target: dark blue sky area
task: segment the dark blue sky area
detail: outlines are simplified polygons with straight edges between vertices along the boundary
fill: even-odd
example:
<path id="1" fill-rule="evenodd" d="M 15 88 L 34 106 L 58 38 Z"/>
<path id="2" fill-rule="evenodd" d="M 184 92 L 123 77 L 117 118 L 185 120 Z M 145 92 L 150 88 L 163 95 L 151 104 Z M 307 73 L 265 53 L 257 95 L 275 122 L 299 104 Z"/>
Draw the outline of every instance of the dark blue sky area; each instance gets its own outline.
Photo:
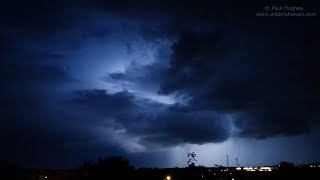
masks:
<path id="1" fill-rule="evenodd" d="M 238 157 L 241 165 L 272 165 L 284 160 L 296 163 L 306 163 L 320 160 L 319 122 L 320 94 L 320 17 L 257 17 L 256 12 L 263 12 L 266 5 L 287 5 L 303 6 L 306 12 L 318 12 L 316 4 L 293 2 L 264 1 L 257 2 L 228 0 L 222 3 L 205 0 L 184 2 L 175 0 L 136 1 L 126 0 L 83 0 L 77 1 L 9 0 L 0 2 L 0 144 L 0 159 L 5 159 L 26 167 L 73 167 L 87 160 L 93 160 L 105 156 L 120 155 L 126 157 L 137 167 L 157 167 L 187 166 L 187 152 L 196 152 L 199 165 L 212 166 L 216 164 L 225 165 L 227 153 L 231 159 Z"/>

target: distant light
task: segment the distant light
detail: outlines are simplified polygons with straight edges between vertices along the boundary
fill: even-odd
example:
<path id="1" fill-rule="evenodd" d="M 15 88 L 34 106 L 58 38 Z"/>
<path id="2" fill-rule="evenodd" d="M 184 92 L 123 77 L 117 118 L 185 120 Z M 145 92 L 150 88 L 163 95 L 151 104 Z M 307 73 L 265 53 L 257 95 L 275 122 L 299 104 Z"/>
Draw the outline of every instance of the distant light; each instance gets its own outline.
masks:
<path id="1" fill-rule="evenodd" d="M 171 180 L 171 176 L 166 176 L 166 180 Z"/>
<path id="2" fill-rule="evenodd" d="M 47 179 L 47 176 L 43 177 L 46 179 Z"/>
<path id="3" fill-rule="evenodd" d="M 233 177 L 231 180 L 235 180 Z"/>
<path id="4" fill-rule="evenodd" d="M 243 169 L 246 171 L 255 171 L 253 167 L 244 167 Z"/>
<path id="5" fill-rule="evenodd" d="M 209 172 L 211 171 L 210 169 Z M 320 167 L 320 166 L 319 165 L 319 167 Z"/>
<path id="6" fill-rule="evenodd" d="M 241 170 L 241 168 L 239 167 L 237 167 L 236 170 Z"/>
<path id="7" fill-rule="evenodd" d="M 266 170 L 264 171 L 271 170 L 271 167 L 260 167 L 260 170 Z"/>

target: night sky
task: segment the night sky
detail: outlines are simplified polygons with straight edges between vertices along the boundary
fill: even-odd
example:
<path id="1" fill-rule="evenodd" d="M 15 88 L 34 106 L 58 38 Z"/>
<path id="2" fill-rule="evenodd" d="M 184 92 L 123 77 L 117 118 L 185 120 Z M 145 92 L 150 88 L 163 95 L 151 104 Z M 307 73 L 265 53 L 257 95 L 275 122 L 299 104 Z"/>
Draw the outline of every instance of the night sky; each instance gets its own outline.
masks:
<path id="1" fill-rule="evenodd" d="M 162 0 L 54 0 L 5 0 L 0 3 L 0 158 L 25 167 L 63 168 L 78 166 L 85 160 L 93 160 L 106 156 L 124 156 L 136 167 L 187 167 L 187 152 L 194 152 L 198 155 L 196 165 L 213 166 L 217 164 L 226 166 L 226 155 L 229 155 L 229 164 L 235 166 L 237 156 L 241 165 L 273 165 L 283 161 L 298 163 L 320 162 L 320 12 L 315 4 L 292 1 L 243 1 L 229 0 L 221 2 L 206 0 L 186 1 Z M 319 12 L 318 17 L 257 17 L 255 13 L 263 11 L 265 6 L 281 3 L 305 7 L 305 12 Z"/>

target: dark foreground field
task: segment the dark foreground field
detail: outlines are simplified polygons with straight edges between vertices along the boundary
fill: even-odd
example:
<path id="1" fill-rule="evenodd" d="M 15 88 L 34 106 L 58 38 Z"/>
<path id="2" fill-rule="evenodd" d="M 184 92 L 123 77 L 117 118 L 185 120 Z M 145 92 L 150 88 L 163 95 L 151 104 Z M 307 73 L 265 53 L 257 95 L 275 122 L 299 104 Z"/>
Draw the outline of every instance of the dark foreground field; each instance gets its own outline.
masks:
<path id="1" fill-rule="evenodd" d="M 128 161 L 120 158 L 112 158 L 101 160 L 95 163 L 88 162 L 77 168 L 66 170 L 52 170 L 30 169 L 19 168 L 13 165 L 6 163 L 0 163 L 0 180 L 110 180 L 124 179 L 127 180 L 205 180 L 281 180 L 290 180 L 294 179 L 309 180 L 320 180 L 320 165 L 290 166 L 283 166 L 281 167 L 277 166 L 269 167 L 273 170 L 263 171 L 262 167 L 255 167 L 249 171 L 245 168 L 225 167 L 204 167 L 194 166 L 183 168 L 166 168 L 162 169 L 154 168 L 143 168 L 137 169 L 129 165 Z"/>

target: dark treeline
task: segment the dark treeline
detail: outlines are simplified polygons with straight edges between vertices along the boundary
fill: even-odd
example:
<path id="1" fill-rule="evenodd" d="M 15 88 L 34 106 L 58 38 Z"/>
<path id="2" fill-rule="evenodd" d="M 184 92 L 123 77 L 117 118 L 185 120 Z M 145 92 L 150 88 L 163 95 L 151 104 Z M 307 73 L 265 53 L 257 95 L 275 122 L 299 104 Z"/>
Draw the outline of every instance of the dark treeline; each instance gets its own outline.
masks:
<path id="1" fill-rule="evenodd" d="M 92 180 L 101 179 L 108 179 L 111 177 L 117 177 L 117 179 L 127 179 L 133 176 L 135 169 L 134 167 L 130 165 L 129 161 L 121 157 L 108 157 L 110 158 L 106 158 L 97 160 L 97 162 L 93 162 L 89 161 L 84 163 L 81 167 L 76 170 L 79 179 L 88 179 Z"/>
<path id="2" fill-rule="evenodd" d="M 76 168 L 67 170 L 44 170 L 26 169 L 18 167 L 5 161 L 0 161 L 0 180 L 91 180 L 126 179 L 131 180 L 135 179 L 144 180 L 221 180 L 250 180 L 285 179 L 289 180 L 293 179 L 320 180 L 320 170 L 319 163 L 314 163 L 318 166 L 314 168 L 310 168 L 311 165 L 301 166 L 296 166 L 292 163 L 286 162 L 281 162 L 279 167 L 275 170 L 271 172 L 248 172 L 243 170 L 237 171 L 230 170 L 225 172 L 226 168 L 221 166 L 214 167 L 194 166 L 194 165 L 184 168 L 166 168 L 162 169 L 156 168 L 134 168 L 127 159 L 120 157 L 110 157 L 92 161 L 88 161 Z"/>

